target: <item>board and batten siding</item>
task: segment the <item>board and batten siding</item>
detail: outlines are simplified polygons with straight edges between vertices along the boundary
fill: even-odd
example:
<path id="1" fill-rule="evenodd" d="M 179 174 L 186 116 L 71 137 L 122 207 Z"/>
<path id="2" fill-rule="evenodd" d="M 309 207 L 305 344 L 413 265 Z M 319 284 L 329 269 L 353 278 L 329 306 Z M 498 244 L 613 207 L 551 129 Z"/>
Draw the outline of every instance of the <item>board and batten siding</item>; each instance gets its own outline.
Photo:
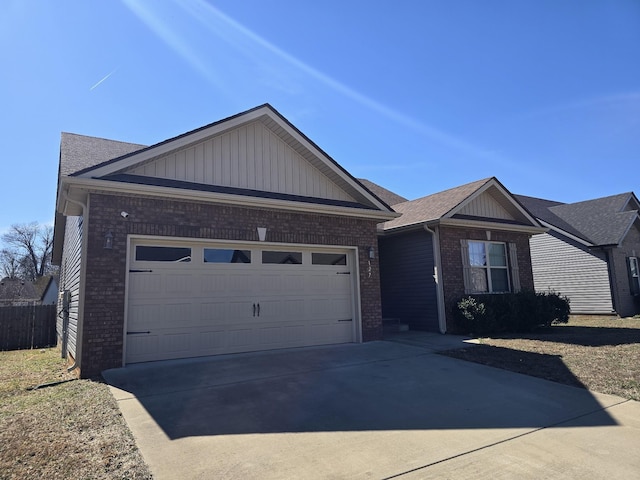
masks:
<path id="1" fill-rule="evenodd" d="M 79 309 L 81 267 L 83 224 L 83 217 L 79 216 L 66 217 L 66 225 L 63 252 L 64 252 L 60 268 L 60 282 L 59 289 L 62 293 L 66 290 L 70 290 L 69 318 L 67 343 L 67 351 L 75 358 L 77 358 L 77 341 Z M 59 338 L 62 339 L 63 329 L 62 298 L 59 298 L 58 306 L 57 333 Z"/>
<path id="2" fill-rule="evenodd" d="M 398 319 L 403 323 L 408 324 L 410 329 L 439 332 L 436 285 L 434 278 L 434 267 L 432 235 L 423 230 L 403 234 L 379 238 L 379 249 L 381 285 L 382 313 L 383 319 Z"/>
<path id="3" fill-rule="evenodd" d="M 514 218 L 496 199 L 487 192 L 484 192 L 461 209 L 459 213 L 463 215 L 467 215 L 471 216 L 502 219 L 513 220 Z"/>
<path id="4" fill-rule="evenodd" d="M 571 312 L 575 314 L 611 314 L 613 309 L 607 261 L 604 252 L 592 251 L 553 232 L 533 236 L 530 240 L 534 284 L 536 291 L 553 291 L 569 298 L 570 302 Z"/>
<path id="5" fill-rule="evenodd" d="M 355 201 L 349 195 L 263 124 L 256 121 L 160 158 L 130 170 L 125 173 L 151 177 L 178 180 L 202 184 L 231 187 L 344 201 Z"/>

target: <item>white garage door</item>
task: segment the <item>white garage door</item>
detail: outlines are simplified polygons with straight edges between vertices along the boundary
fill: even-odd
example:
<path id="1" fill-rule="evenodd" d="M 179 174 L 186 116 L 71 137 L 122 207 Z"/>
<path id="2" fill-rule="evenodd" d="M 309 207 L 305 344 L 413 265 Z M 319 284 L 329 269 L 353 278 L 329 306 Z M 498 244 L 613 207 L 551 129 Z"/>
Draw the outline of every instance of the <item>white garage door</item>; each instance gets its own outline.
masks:
<path id="1" fill-rule="evenodd" d="M 128 288 L 126 363 L 304 346 L 353 342 L 357 339 L 357 325 L 353 291 L 354 262 L 351 250 L 309 249 L 292 246 L 269 246 L 253 244 L 232 245 L 140 240 L 132 241 Z"/>

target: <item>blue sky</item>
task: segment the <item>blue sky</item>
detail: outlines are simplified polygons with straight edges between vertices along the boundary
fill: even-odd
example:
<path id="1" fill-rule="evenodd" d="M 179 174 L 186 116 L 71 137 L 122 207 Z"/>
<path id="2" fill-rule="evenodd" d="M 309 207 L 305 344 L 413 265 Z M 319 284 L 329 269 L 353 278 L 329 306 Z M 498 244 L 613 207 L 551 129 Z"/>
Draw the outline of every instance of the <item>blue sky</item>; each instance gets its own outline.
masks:
<path id="1" fill-rule="evenodd" d="M 494 175 L 512 192 L 569 202 L 629 191 L 640 192 L 640 2 L 636 0 L 424 0 L 370 1 L 228 0 L 66 1 L 4 0 L 0 6 L 0 84 L 2 168 L 0 232 L 13 223 L 53 221 L 60 135 L 64 131 L 149 145 L 268 102 L 356 177 L 365 177 L 411 199 Z"/>

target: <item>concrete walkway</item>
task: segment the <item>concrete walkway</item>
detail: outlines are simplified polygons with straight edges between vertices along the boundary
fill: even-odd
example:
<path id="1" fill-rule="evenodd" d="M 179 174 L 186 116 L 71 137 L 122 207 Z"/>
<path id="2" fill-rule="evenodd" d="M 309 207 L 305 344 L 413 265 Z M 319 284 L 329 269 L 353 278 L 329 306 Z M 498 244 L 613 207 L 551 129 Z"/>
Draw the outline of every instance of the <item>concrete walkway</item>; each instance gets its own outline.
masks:
<path id="1" fill-rule="evenodd" d="M 486 478 L 557 479 L 638 478 L 640 467 L 640 403 L 600 394 L 434 354 L 452 342 L 460 345 L 464 338 L 436 335 L 418 343 L 416 335 L 388 341 L 234 355 L 134 365 L 104 372 L 138 445 L 156 479 L 289 479 Z"/>

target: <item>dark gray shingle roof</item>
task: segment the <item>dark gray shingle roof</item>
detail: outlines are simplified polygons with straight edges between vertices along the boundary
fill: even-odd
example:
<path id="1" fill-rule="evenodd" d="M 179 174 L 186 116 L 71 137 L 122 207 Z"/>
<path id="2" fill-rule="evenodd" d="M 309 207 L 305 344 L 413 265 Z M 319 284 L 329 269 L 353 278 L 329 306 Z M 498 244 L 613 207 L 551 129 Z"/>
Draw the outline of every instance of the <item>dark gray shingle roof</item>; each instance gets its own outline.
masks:
<path id="1" fill-rule="evenodd" d="M 517 195 L 516 198 L 538 218 L 564 231 L 596 245 L 615 245 L 622 241 L 632 223 L 638 219 L 637 200 L 632 192 L 619 194 L 580 202 L 568 204 L 530 197 Z"/>
<path id="2" fill-rule="evenodd" d="M 542 221 L 555 226 L 568 233 L 585 241 L 589 242 L 590 240 L 586 236 L 564 220 L 551 211 L 549 208 L 564 204 L 560 202 L 521 195 L 514 195 L 515 198 L 530 212 L 537 218 Z"/>
<path id="3" fill-rule="evenodd" d="M 36 301 L 40 300 L 41 296 L 32 282 L 15 279 L 5 278 L 0 281 L 0 302 L 7 303 L 14 301 Z"/>

